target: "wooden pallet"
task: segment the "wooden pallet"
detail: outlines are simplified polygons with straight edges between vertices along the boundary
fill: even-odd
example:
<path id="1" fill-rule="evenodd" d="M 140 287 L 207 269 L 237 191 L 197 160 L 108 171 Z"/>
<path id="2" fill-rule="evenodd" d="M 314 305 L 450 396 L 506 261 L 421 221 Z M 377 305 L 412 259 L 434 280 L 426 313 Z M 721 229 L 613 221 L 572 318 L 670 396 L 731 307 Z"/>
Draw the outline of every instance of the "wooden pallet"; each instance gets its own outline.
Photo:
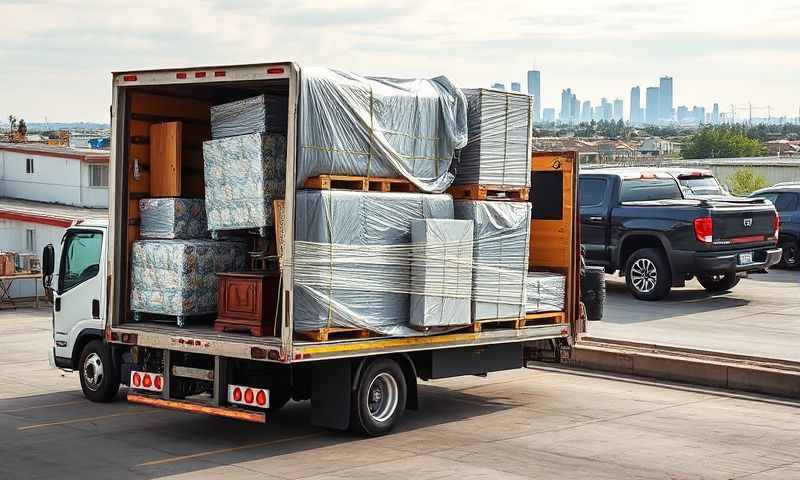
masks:
<path id="1" fill-rule="evenodd" d="M 518 202 L 527 201 L 529 197 L 529 187 L 523 187 L 488 185 L 471 184 L 467 185 L 456 185 L 449 188 L 448 192 L 456 199 L 485 200 L 510 201 L 516 201 Z"/>
<path id="2" fill-rule="evenodd" d="M 546 312 L 544 313 L 538 313 L 526 314 L 526 316 L 521 318 L 510 318 L 482 320 L 473 323 L 466 329 L 472 333 L 478 333 L 484 330 L 493 329 L 521 329 L 532 326 L 545 325 L 549 325 L 566 323 L 564 312 Z"/>
<path id="3" fill-rule="evenodd" d="M 337 327 L 327 327 L 316 330 L 308 331 L 297 331 L 295 334 L 308 340 L 319 342 L 324 342 L 329 340 L 344 339 L 351 339 L 368 338 L 371 333 L 369 330 L 361 329 Z"/>
<path id="4" fill-rule="evenodd" d="M 325 190 L 338 189 L 358 191 L 401 192 L 417 192 L 418 190 L 415 185 L 405 179 L 378 177 L 357 176 L 343 175 L 320 175 L 307 179 L 304 183 L 304 188 Z"/>

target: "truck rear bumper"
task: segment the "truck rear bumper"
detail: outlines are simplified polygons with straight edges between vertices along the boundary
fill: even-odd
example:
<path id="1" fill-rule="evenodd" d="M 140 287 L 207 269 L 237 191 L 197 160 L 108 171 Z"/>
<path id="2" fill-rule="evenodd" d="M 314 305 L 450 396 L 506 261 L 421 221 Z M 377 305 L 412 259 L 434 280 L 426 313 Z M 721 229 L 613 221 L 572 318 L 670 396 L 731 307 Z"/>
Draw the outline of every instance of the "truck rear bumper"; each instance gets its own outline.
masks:
<path id="1" fill-rule="evenodd" d="M 772 266 L 779 262 L 782 254 L 782 249 L 773 247 L 762 247 L 719 252 L 695 252 L 679 251 L 673 252 L 673 265 L 676 271 L 684 273 L 698 274 L 734 272 L 747 272 L 761 270 Z M 752 262 L 744 264 L 740 263 L 740 254 L 752 253 Z"/>
<path id="2" fill-rule="evenodd" d="M 137 403 L 162 408 L 194 413 L 201 413 L 228 418 L 253 422 L 256 423 L 266 423 L 266 414 L 263 412 L 256 412 L 236 408 L 209 406 L 186 401 L 167 400 L 153 396 L 129 392 L 127 396 L 127 400 L 132 403 Z"/>

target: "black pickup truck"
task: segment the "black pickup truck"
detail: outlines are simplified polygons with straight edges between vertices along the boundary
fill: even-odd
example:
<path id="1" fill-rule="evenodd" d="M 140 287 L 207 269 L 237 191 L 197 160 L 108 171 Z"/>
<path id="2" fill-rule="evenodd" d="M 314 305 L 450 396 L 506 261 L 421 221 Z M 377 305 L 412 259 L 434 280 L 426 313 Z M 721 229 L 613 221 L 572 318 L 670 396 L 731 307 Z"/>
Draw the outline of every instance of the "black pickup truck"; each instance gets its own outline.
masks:
<path id="1" fill-rule="evenodd" d="M 772 204 L 762 199 L 731 197 L 685 198 L 675 177 L 667 170 L 635 168 L 603 168 L 583 171 L 579 176 L 579 193 L 582 243 L 586 246 L 586 263 L 605 267 L 607 273 L 618 271 L 625 276 L 628 289 L 637 299 L 658 300 L 667 296 L 672 286 L 682 286 L 694 276 L 709 291 L 724 291 L 733 288 L 747 272 L 766 269 L 781 260 L 781 249 L 777 248 L 778 216 Z"/>

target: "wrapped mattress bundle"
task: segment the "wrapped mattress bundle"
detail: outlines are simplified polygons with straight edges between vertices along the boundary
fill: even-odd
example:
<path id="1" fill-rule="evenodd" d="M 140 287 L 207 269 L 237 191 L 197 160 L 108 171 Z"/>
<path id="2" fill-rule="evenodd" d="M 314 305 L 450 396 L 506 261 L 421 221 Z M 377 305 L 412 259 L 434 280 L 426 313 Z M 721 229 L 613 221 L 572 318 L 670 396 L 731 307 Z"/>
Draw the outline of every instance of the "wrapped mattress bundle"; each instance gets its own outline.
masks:
<path id="1" fill-rule="evenodd" d="M 472 289 L 473 225 L 471 221 L 448 219 L 419 219 L 412 222 L 412 237 L 413 247 L 411 265 L 411 283 L 413 292 L 411 296 L 410 325 L 417 327 L 441 327 L 471 324 L 470 304 Z"/>
<path id="2" fill-rule="evenodd" d="M 297 192 L 295 206 L 294 283 L 294 324 L 297 331 L 310 331 L 328 327 L 346 327 L 366 329 L 389 335 L 414 335 L 414 331 L 408 327 L 411 289 L 410 280 L 411 225 L 414 219 L 453 218 L 453 202 L 449 195 L 344 191 L 322 191 L 305 190 Z"/>
<path id="3" fill-rule="evenodd" d="M 321 68 L 305 68 L 301 77 L 299 144 L 297 185 L 301 186 L 310 177 L 325 174 L 351 175 L 377 177 L 407 178 L 424 192 L 442 193 L 451 184 L 453 178 L 449 171 L 455 149 L 463 148 L 467 141 L 466 101 L 463 93 L 445 77 L 429 79 L 397 79 L 378 77 L 363 77 L 351 73 Z"/>
<path id="4" fill-rule="evenodd" d="M 210 314 L 217 312 L 218 282 L 215 273 L 242 270 L 246 268 L 247 259 L 246 244 L 242 242 L 202 240 L 143 240 L 134 242 L 132 252 L 132 272 L 131 311 L 178 316 L 179 326 L 185 316 Z"/>
<path id="5" fill-rule="evenodd" d="M 532 97 L 525 94 L 485 89 L 464 89 L 468 104 L 468 118 L 469 140 L 467 145 L 462 149 L 454 183 L 526 187 L 530 185 L 531 123 Z"/>
<path id="6" fill-rule="evenodd" d="M 288 110 L 288 96 L 261 95 L 254 97 L 210 107 L 211 134 L 213 139 L 256 133 L 272 132 L 285 134 L 287 130 Z"/>
<path id="7" fill-rule="evenodd" d="M 508 202 L 463 200 L 455 202 L 455 218 L 472 220 L 474 224 L 474 240 L 472 314 L 473 321 L 503 318 L 520 318 L 525 315 L 526 303 L 525 287 L 528 268 L 531 210 L 531 205 L 527 202 Z"/>
<path id="8" fill-rule="evenodd" d="M 558 311 L 563 311 L 565 302 L 565 276 L 561 274 L 546 272 L 528 272 L 526 280 L 526 313 L 532 313 Z"/>
<path id="9" fill-rule="evenodd" d="M 274 221 L 272 199 L 284 197 L 285 187 L 286 149 L 286 137 L 280 134 L 254 133 L 203 142 L 206 211 L 209 231 L 257 228 L 272 226 Z"/>
<path id="10" fill-rule="evenodd" d="M 178 239 L 203 238 L 209 236 L 203 199 L 177 198 L 147 198 L 139 200 L 140 222 L 140 238 L 167 239 Z"/>

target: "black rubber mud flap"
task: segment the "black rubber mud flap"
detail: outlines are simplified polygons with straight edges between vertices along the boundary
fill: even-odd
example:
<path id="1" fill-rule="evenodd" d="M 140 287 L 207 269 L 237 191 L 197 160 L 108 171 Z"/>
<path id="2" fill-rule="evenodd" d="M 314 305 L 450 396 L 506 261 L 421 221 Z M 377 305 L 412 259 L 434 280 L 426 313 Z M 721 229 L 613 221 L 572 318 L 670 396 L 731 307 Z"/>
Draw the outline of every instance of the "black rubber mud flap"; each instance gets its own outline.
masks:
<path id="1" fill-rule="evenodd" d="M 351 363 L 349 359 L 315 362 L 312 371 L 312 386 L 311 391 L 312 413 L 312 424 L 316 426 L 341 430 L 346 430 L 349 425 L 351 406 Z"/>

